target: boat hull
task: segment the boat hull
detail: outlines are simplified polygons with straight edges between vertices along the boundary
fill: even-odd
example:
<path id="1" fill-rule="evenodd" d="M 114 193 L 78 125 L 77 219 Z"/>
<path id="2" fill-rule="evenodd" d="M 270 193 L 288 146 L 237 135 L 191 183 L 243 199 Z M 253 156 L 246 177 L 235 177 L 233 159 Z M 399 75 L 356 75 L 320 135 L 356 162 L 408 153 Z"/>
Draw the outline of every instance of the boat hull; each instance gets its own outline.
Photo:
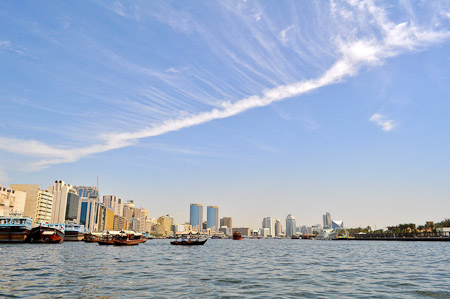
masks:
<path id="1" fill-rule="evenodd" d="M 47 227 L 35 227 L 30 232 L 28 240 L 32 243 L 62 243 L 64 240 L 64 233 L 59 230 L 55 228 Z"/>
<path id="2" fill-rule="evenodd" d="M 84 237 L 84 233 L 76 231 L 68 231 L 66 230 L 65 234 L 64 241 L 82 241 Z"/>
<path id="3" fill-rule="evenodd" d="M 0 231 L 0 243 L 22 243 L 26 241 L 29 233 L 29 229 L 23 228 L 5 228 L 1 230 Z"/>
<path id="4" fill-rule="evenodd" d="M 114 240 L 105 240 L 101 241 L 103 240 L 99 240 L 96 242 L 100 245 L 115 245 L 114 242 Z"/>
<path id="5" fill-rule="evenodd" d="M 139 240 L 114 240 L 114 245 L 117 246 L 130 246 L 137 245 L 142 242 Z"/>
<path id="6" fill-rule="evenodd" d="M 199 241 L 195 241 L 189 240 L 191 241 L 172 241 L 171 244 L 173 245 L 190 246 L 203 245 L 205 244 L 207 240 Z"/>

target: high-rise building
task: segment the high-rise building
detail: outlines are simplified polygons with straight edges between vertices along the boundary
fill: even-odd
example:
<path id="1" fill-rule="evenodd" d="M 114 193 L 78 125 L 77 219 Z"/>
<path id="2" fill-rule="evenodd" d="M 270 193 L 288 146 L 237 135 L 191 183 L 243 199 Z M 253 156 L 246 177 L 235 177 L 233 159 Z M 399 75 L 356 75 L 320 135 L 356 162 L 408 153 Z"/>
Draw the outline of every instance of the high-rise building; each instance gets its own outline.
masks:
<path id="1" fill-rule="evenodd" d="M 10 187 L 8 188 L 4 187 L 0 184 L 0 216 L 8 216 L 12 213 L 24 214 L 25 205 L 26 199 L 26 192 L 15 190 Z"/>
<path id="2" fill-rule="evenodd" d="M 81 201 L 79 196 L 75 189 L 71 189 L 67 195 L 67 201 L 66 208 L 65 221 L 68 221 L 79 225 L 79 221 L 81 209 Z"/>
<path id="3" fill-rule="evenodd" d="M 221 227 L 225 226 L 229 229 L 229 233 L 232 234 L 233 229 L 232 222 L 232 217 L 222 217 L 224 218 L 220 219 L 220 227 L 223 228 Z"/>
<path id="4" fill-rule="evenodd" d="M 104 202 L 107 207 L 114 209 L 115 216 L 116 215 L 123 216 L 124 204 L 123 200 L 120 198 L 114 195 L 106 195 L 104 196 L 103 197 L 103 204 Z"/>
<path id="5" fill-rule="evenodd" d="M 219 226 L 219 207 L 217 206 L 207 206 L 207 229 L 210 229 L 211 232 L 218 232 L 220 227 Z"/>
<path id="6" fill-rule="evenodd" d="M 326 212 L 325 216 L 324 214 L 323 217 L 323 227 L 324 229 L 328 229 L 332 227 L 332 222 L 331 217 L 329 212 Z"/>
<path id="7" fill-rule="evenodd" d="M 78 193 L 79 197 L 89 198 L 90 197 L 98 197 L 98 192 L 97 187 L 93 186 L 75 186 L 74 189 L 76 189 L 77 193 Z"/>
<path id="8" fill-rule="evenodd" d="M 39 185 L 19 184 L 11 184 L 10 187 L 15 190 L 20 191 L 26 192 L 26 197 L 24 211 L 24 216 L 32 218 L 34 223 L 47 222 L 51 220 L 52 209 L 53 199 L 53 194 L 52 194 L 46 190 L 40 190 Z"/>
<path id="9" fill-rule="evenodd" d="M 54 223 L 64 223 L 65 221 L 67 201 L 68 195 L 70 193 L 68 192 L 78 194 L 71 184 L 66 184 L 65 182 L 60 180 L 56 180 L 53 186 L 48 187 L 49 192 L 53 194 L 53 202 L 51 222 Z"/>
<path id="10" fill-rule="evenodd" d="M 203 223 L 203 204 L 190 204 L 190 226 L 191 224 L 193 230 L 200 231 L 204 230 L 203 229 L 202 225 Z"/>
<path id="11" fill-rule="evenodd" d="M 281 236 L 282 232 L 282 227 L 280 219 L 276 219 L 275 224 L 275 236 L 277 237 Z"/>
<path id="12" fill-rule="evenodd" d="M 84 225 L 86 229 L 92 232 L 99 230 L 97 226 L 98 222 L 98 214 L 99 204 L 100 204 L 97 197 L 90 197 L 88 198 L 82 197 L 80 198 L 81 204 L 80 213 L 79 224 Z"/>
<path id="13" fill-rule="evenodd" d="M 114 215 L 114 219 L 113 230 L 118 231 L 124 230 L 128 230 L 129 224 L 128 226 L 128 221 L 125 217 L 117 215 Z"/>
<path id="14" fill-rule="evenodd" d="M 286 217 L 286 237 L 290 237 L 294 235 L 296 235 L 296 221 L 295 217 L 290 214 Z"/>
<path id="15" fill-rule="evenodd" d="M 275 236 L 275 222 L 273 218 L 271 217 L 265 217 L 262 222 L 262 227 L 263 229 L 267 228 L 269 229 L 268 236 Z"/>

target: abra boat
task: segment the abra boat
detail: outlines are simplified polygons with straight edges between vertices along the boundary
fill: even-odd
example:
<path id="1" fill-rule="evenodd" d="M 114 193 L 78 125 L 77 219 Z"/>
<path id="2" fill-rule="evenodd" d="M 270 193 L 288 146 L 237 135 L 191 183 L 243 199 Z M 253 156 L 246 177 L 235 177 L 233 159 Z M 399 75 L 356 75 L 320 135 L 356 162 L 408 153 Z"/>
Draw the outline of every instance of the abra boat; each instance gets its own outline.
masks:
<path id="1" fill-rule="evenodd" d="M 88 232 L 87 231 L 84 235 L 83 240 L 84 242 L 89 243 L 96 243 L 101 237 L 102 233 Z"/>
<path id="2" fill-rule="evenodd" d="M 34 243 L 62 243 L 64 240 L 65 224 L 58 224 L 40 223 L 39 226 L 32 228 L 28 238 L 29 242 Z"/>
<path id="3" fill-rule="evenodd" d="M 141 240 L 137 239 L 134 238 L 135 232 L 133 231 L 121 231 L 119 235 L 114 239 L 114 245 L 117 246 L 126 246 L 137 245 L 141 243 Z"/>
<path id="4" fill-rule="evenodd" d="M 233 232 L 233 236 L 232 239 L 235 240 L 242 240 L 242 233 L 238 231 L 234 231 L 236 232 Z"/>
<path id="5" fill-rule="evenodd" d="M 72 223 L 66 223 L 65 228 L 65 234 L 64 241 L 82 241 L 84 237 L 85 231 L 86 233 L 85 227 L 86 226 Z"/>
<path id="6" fill-rule="evenodd" d="M 101 235 L 97 241 L 98 244 L 101 245 L 114 245 L 114 241 L 120 233 L 119 231 L 106 231 Z"/>
<path id="7" fill-rule="evenodd" d="M 14 243 L 18 243 L 25 242 L 29 233 L 31 229 L 32 223 L 32 219 L 29 217 L 24 217 L 18 214 L 13 213 L 8 216 L 4 216 L 0 217 L 0 242 Z"/>
<path id="8" fill-rule="evenodd" d="M 176 235 L 176 239 L 177 240 L 169 242 L 173 245 L 191 246 L 200 245 L 204 245 L 208 239 L 200 240 L 200 233 L 196 232 L 187 232 L 185 233 L 177 233 Z"/>

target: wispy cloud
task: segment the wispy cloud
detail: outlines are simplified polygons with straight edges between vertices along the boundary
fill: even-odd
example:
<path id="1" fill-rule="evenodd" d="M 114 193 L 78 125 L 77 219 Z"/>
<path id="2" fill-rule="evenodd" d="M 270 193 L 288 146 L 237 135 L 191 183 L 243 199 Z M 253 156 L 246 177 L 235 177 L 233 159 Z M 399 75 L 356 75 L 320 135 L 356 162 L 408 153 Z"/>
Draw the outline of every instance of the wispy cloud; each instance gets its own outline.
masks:
<path id="1" fill-rule="evenodd" d="M 316 77 L 295 81 L 290 76 L 292 67 L 287 58 L 279 53 L 279 45 L 283 30 L 285 38 L 289 28 L 275 30 L 272 24 L 266 23 L 270 32 L 278 44 L 268 41 L 265 36 L 256 30 L 255 21 L 259 23 L 268 22 L 258 9 L 251 11 L 249 18 L 244 20 L 257 43 L 258 47 L 249 46 L 243 37 L 239 39 L 240 50 L 244 52 L 246 56 L 239 56 L 221 43 L 184 13 L 181 18 L 172 12 L 167 22 L 173 27 L 184 32 L 195 30 L 210 42 L 212 49 L 221 53 L 222 62 L 232 65 L 232 70 L 251 87 L 246 90 L 255 91 L 252 96 L 245 96 L 233 101 L 219 101 L 210 94 L 220 94 L 225 98 L 246 94 L 241 90 L 228 88 L 226 80 L 221 80 L 219 75 L 211 73 L 207 81 L 193 70 L 190 75 L 197 80 L 198 85 L 186 80 L 177 68 L 170 68 L 163 72 L 158 72 L 123 60 L 111 53 L 105 53 L 121 67 L 137 72 L 145 76 L 158 77 L 170 93 L 147 87 L 148 98 L 152 98 L 152 103 L 134 101 L 131 106 L 147 111 L 154 109 L 163 115 L 165 111 L 175 107 L 183 108 L 183 113 L 177 110 L 178 116 L 159 120 L 142 126 L 141 129 L 102 134 L 98 136 L 99 143 L 83 147 L 70 147 L 47 144 L 36 140 L 22 140 L 14 138 L 0 137 L 0 149 L 21 155 L 37 157 L 38 161 L 32 164 L 33 169 L 39 169 L 54 164 L 73 162 L 87 156 L 136 144 L 140 139 L 158 136 L 205 123 L 234 116 L 254 108 L 263 107 L 285 99 L 299 96 L 328 85 L 338 83 L 357 74 L 361 68 L 381 64 L 388 58 L 393 57 L 407 51 L 416 51 L 441 42 L 450 36 L 449 31 L 432 28 L 420 27 L 412 22 L 394 23 L 387 18 L 386 12 L 369 1 L 363 2 L 350 2 L 350 6 L 353 10 L 351 14 L 346 10 L 340 12 L 339 7 L 333 6 L 337 19 L 344 13 L 349 18 L 358 13 L 363 23 L 375 24 L 375 29 L 368 30 L 369 34 L 358 34 L 352 31 L 347 34 L 341 34 L 334 38 L 336 49 L 335 62 Z M 394 127 L 393 121 L 385 119 L 380 114 L 374 114 L 370 120 L 381 126 L 384 131 L 391 131 Z M 197 106 L 192 106 L 180 99 L 181 95 L 190 97 Z M 237 36 L 233 31 L 226 36 L 231 40 Z M 118 14 L 123 11 L 120 4 L 116 9 Z M 198 107 L 214 107 L 198 111 Z M 172 107 L 165 104 L 170 98 Z M 184 83 L 177 85 L 173 83 L 178 80 Z M 205 92 L 206 88 L 211 89 L 211 93 Z M 270 89 L 262 86 L 276 86 Z M 255 12 L 260 13 L 259 17 L 255 17 Z M 130 117 L 140 113 L 130 113 Z M 147 121 L 143 116 L 141 123 Z M 230 7 L 230 14 L 235 12 Z M 283 84 L 278 82 L 292 82 Z"/>
<path id="2" fill-rule="evenodd" d="M 14 52 L 20 55 L 25 55 L 25 48 L 15 45 L 12 44 L 11 41 L 7 40 L 2 40 L 4 41 L 0 41 L 0 50 L 5 50 Z"/>
<path id="3" fill-rule="evenodd" d="M 396 126 L 394 121 L 389 119 L 387 119 L 387 117 L 381 114 L 377 113 L 374 113 L 369 119 L 370 121 L 375 123 L 377 126 L 381 127 L 382 130 L 388 132 L 394 129 L 395 127 Z"/>

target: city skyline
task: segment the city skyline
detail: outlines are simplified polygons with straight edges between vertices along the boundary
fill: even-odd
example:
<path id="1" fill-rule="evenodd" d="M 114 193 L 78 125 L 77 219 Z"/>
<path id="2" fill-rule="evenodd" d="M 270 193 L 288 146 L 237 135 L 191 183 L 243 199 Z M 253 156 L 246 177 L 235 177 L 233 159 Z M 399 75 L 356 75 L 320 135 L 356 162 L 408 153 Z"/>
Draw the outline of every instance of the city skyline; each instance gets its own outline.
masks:
<path id="1" fill-rule="evenodd" d="M 233 217 L 233 226 L 261 228 L 261 219 L 269 215 L 284 225 L 287 214 L 294 216 L 298 225 L 320 225 L 326 212 L 343 221 L 346 227 L 384 227 L 400 223 L 438 221 L 448 217 L 450 187 L 448 183 L 450 164 L 449 116 L 450 43 L 450 6 L 447 2 L 419 3 L 399 2 L 393 6 L 371 2 L 294 2 L 158 3 L 86 2 L 81 4 L 40 2 L 31 4 L 5 1 L 0 4 L 0 100 L 3 114 L 0 123 L 0 185 L 34 184 L 45 190 L 56 180 L 63 180 L 73 186 L 95 186 L 98 175 L 100 197 L 113 194 L 124 201 L 131 200 L 148 209 L 153 217 L 170 214 L 180 222 L 190 222 L 188 206 L 193 202 L 218 205 L 221 214 Z"/>

